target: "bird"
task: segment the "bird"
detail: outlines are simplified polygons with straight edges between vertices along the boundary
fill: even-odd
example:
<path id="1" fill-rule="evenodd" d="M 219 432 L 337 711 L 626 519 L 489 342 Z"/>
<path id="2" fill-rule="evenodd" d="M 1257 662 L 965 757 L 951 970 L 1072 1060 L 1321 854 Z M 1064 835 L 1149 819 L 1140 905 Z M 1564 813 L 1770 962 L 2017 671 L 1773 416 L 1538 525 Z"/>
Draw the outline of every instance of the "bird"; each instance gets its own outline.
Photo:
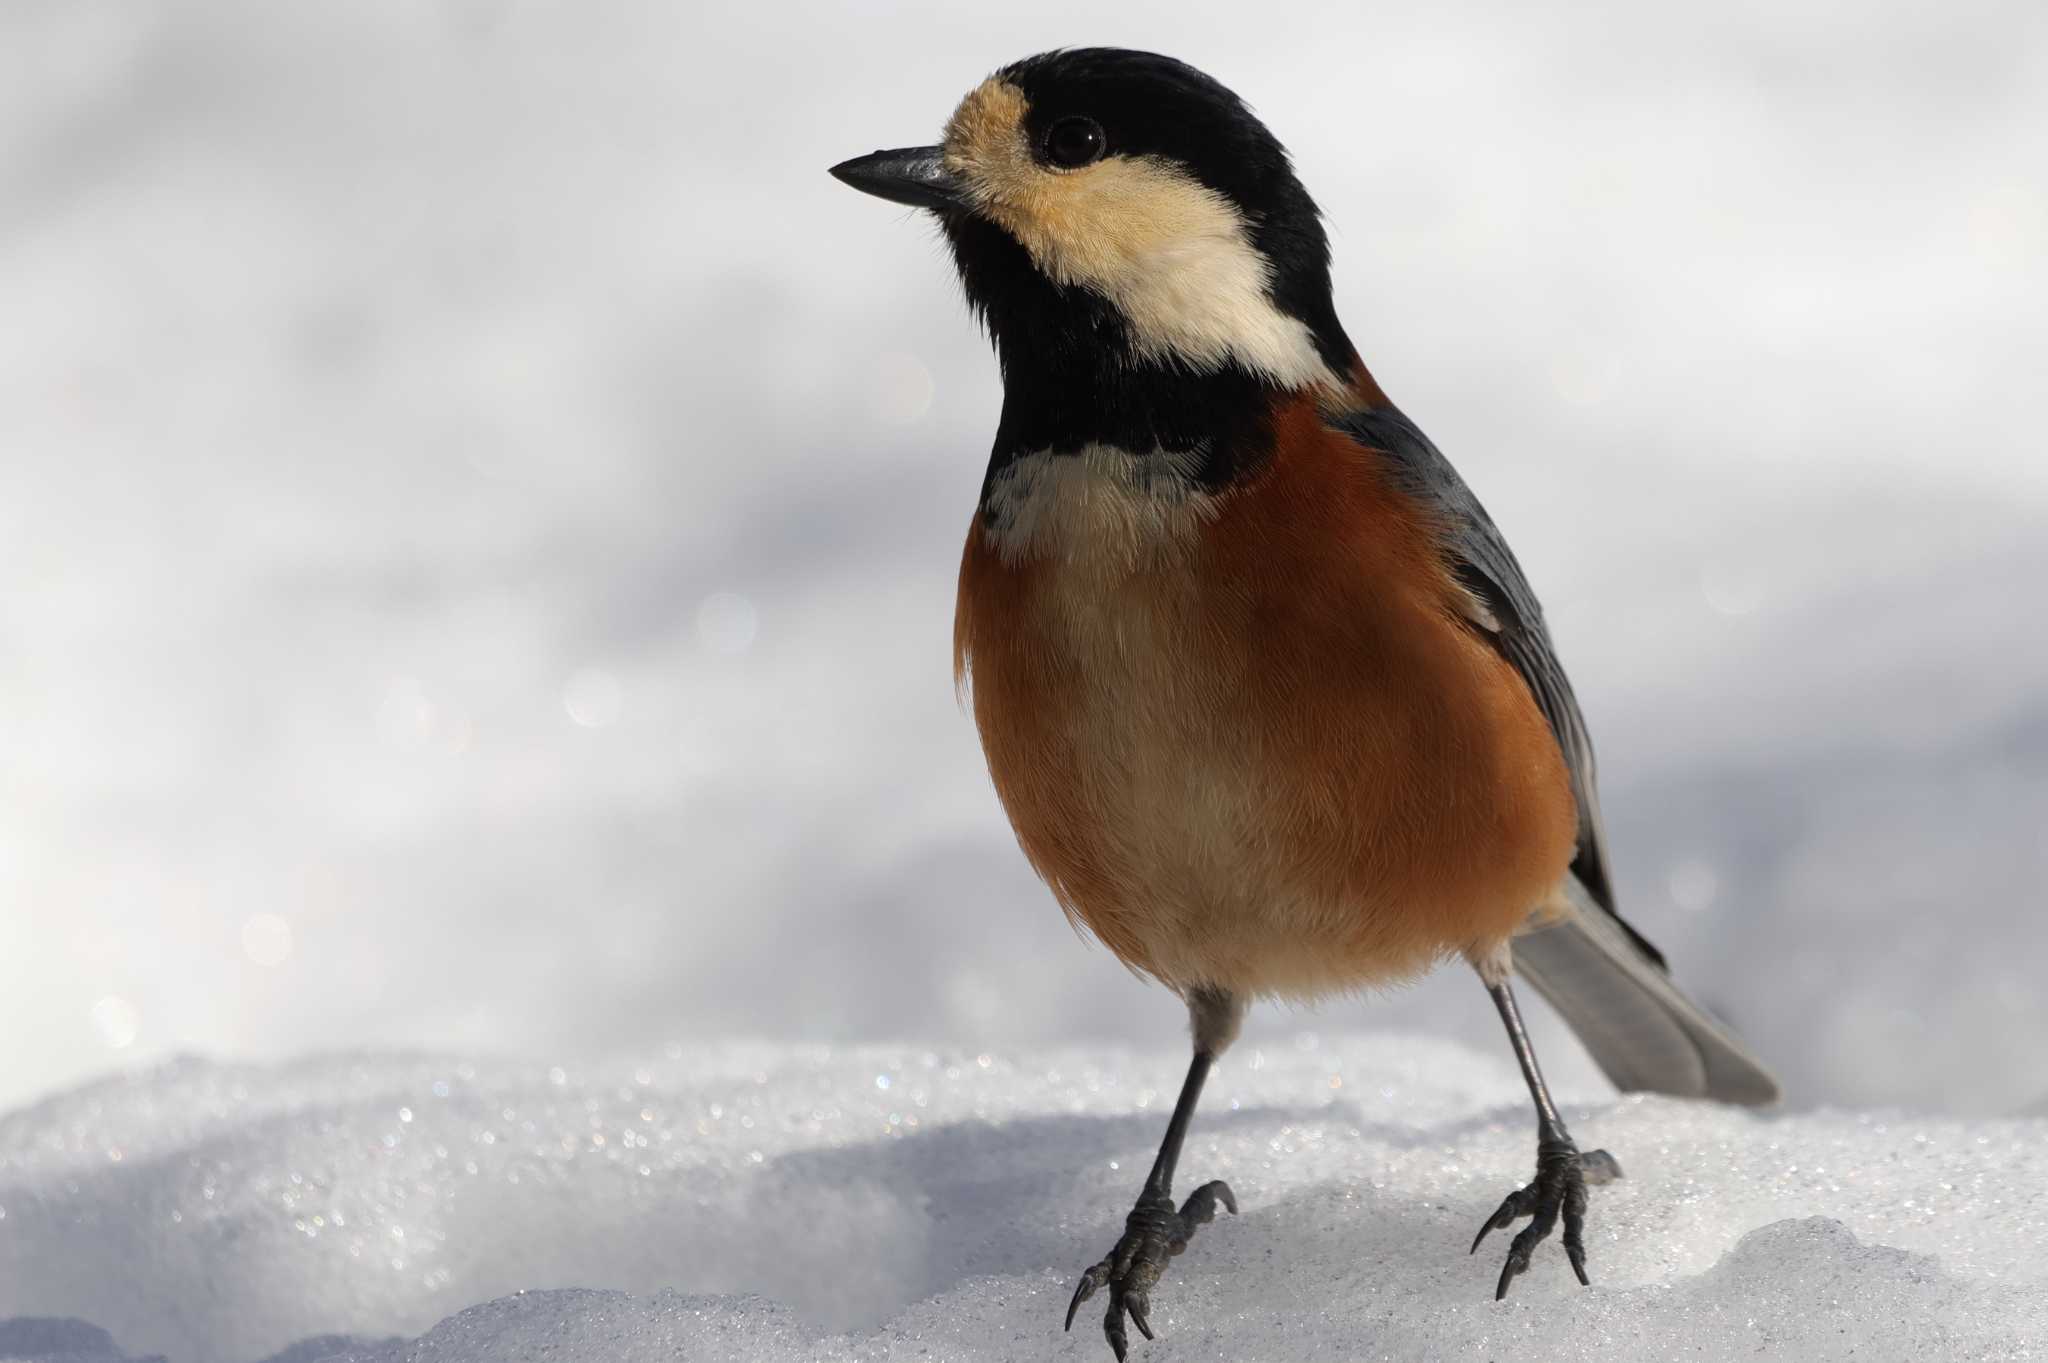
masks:
<path id="1" fill-rule="evenodd" d="M 848 187 L 934 215 L 971 311 L 990 338 L 1004 387 L 1000 416 L 959 568 L 953 668 L 1019 847 L 1075 925 L 1186 1003 L 1194 1053 L 1158 1152 L 1115 1245 L 1080 1276 L 1064 1319 L 1106 1289 L 1104 1336 L 1119 1361 L 1128 1351 L 1125 1317 L 1149 1340 L 1153 1288 L 1219 1206 L 1237 1212 L 1234 1190 L 1214 1180 L 1174 1202 L 1179 1160 L 1206 1078 L 1256 999 L 1313 1000 L 1396 985 L 1457 959 L 1470 964 L 1498 1012 L 1536 1112 L 1535 1174 L 1485 1218 L 1469 1252 L 1522 1219 L 1494 1286 L 1498 1301 L 1557 1227 L 1572 1273 L 1585 1285 L 1587 1192 L 1622 1173 L 1611 1153 L 1579 1148 L 1546 1087 L 1512 987 L 1518 973 L 1559 1011 L 1617 1087 L 1757 1106 L 1778 1100 L 1778 1081 L 1738 1035 L 1679 989 L 1662 954 L 1619 916 L 1588 730 L 1530 584 L 1501 531 L 1449 461 L 1378 385 L 1338 320 L 1324 219 L 1280 141 L 1232 90 L 1180 60 L 1139 50 L 1058 48 L 1002 67 L 964 96 L 936 144 L 879 151 L 830 167 Z"/>

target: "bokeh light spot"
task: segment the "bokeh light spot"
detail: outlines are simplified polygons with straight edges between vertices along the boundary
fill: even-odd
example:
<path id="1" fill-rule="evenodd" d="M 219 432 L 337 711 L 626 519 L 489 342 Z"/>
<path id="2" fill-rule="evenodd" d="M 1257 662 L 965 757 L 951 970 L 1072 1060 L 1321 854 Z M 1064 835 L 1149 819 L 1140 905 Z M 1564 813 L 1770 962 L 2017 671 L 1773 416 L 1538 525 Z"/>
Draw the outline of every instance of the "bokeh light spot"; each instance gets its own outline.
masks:
<path id="1" fill-rule="evenodd" d="M 375 714 L 377 727 L 386 740 L 401 746 L 413 746 L 427 743 L 435 734 L 438 716 L 437 708 L 416 679 L 402 677 L 391 680 Z"/>
<path id="2" fill-rule="evenodd" d="M 604 728 L 618 721 L 623 711 L 623 691 L 616 677 L 601 669 L 584 669 L 574 674 L 565 685 L 562 704 L 571 721 L 583 728 Z"/>
<path id="3" fill-rule="evenodd" d="M 929 413 L 935 394 L 935 380 L 928 366 L 915 356 L 904 352 L 884 352 L 873 359 L 866 388 L 869 407 L 878 421 L 888 426 L 901 427 L 914 425 Z"/>
<path id="4" fill-rule="evenodd" d="M 758 630 L 758 615 L 752 602 L 744 596 L 729 592 L 717 592 L 705 597 L 697 610 L 697 627 L 700 640 L 707 649 L 719 654 L 736 655 L 746 652 L 754 643 Z"/>
<path id="5" fill-rule="evenodd" d="M 241 927 L 241 940 L 244 952 L 252 962 L 260 966 L 273 967 L 283 964 L 294 951 L 294 936 L 290 923 L 280 915 L 260 912 L 247 919 Z"/>
<path id="6" fill-rule="evenodd" d="M 118 996 L 108 995 L 94 1003 L 90 1011 L 91 1022 L 105 1044 L 112 1049 L 124 1049 L 133 1044 L 139 1035 L 139 1013 L 135 1006 L 127 1000 Z"/>

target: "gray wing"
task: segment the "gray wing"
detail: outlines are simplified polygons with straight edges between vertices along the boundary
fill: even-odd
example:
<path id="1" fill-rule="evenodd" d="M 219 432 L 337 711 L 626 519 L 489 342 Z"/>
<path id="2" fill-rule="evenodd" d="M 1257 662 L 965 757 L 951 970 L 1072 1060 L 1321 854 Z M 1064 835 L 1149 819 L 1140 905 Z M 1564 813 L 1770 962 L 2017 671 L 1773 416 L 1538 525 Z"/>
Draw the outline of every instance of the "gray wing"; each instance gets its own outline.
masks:
<path id="1" fill-rule="evenodd" d="M 1753 1104 L 1776 1101 L 1778 1082 L 1743 1042 L 1675 986 L 1663 954 L 1618 916 L 1598 799 L 1594 754 L 1585 721 L 1551 642 L 1539 603 L 1511 550 L 1484 508 L 1440 451 L 1399 410 L 1385 408 L 1343 416 L 1335 427 L 1385 459 L 1399 486 L 1438 518 L 1451 568 L 1472 600 L 1472 619 L 1528 685 L 1561 749 L 1577 804 L 1578 833 L 1566 916 L 1515 941 L 1515 966 L 1562 1013 L 1609 1077 L 1623 1090 L 1648 1090 Z"/>

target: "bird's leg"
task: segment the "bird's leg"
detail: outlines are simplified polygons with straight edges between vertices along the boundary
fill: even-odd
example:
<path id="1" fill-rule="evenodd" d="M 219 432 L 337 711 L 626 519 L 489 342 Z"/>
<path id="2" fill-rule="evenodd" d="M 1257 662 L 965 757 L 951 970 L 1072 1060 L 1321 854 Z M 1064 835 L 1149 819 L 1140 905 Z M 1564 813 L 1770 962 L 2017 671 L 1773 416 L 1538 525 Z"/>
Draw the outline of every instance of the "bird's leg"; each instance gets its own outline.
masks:
<path id="1" fill-rule="evenodd" d="M 1581 1153 L 1567 1130 L 1549 1094 L 1507 978 L 1509 962 L 1506 947 L 1491 956 L 1474 962 L 1501 1016 L 1537 1110 L 1537 1174 L 1532 1182 L 1509 1195 L 1481 1228 L 1471 1247 L 1474 1253 L 1490 1231 L 1504 1229 L 1524 1215 L 1533 1220 L 1514 1237 L 1497 1284 L 1496 1301 L 1504 1298 L 1513 1279 L 1527 1269 L 1534 1251 L 1562 1218 L 1564 1250 L 1581 1285 L 1588 1285 L 1583 1237 L 1588 1185 L 1600 1185 L 1622 1176 L 1618 1163 L 1605 1149 Z"/>
<path id="2" fill-rule="evenodd" d="M 1106 1286 L 1109 1293 L 1104 1325 L 1105 1336 L 1120 1363 L 1127 1357 L 1126 1314 L 1148 1340 L 1154 1337 L 1149 1318 L 1149 1293 L 1165 1272 L 1168 1261 L 1185 1249 L 1198 1227 L 1212 1220 L 1219 1202 L 1235 1215 L 1236 1200 L 1228 1185 L 1220 1180 L 1201 1185 L 1176 1209 L 1172 1195 L 1173 1180 L 1186 1133 L 1212 1061 L 1233 1039 L 1244 1010 L 1241 1001 L 1217 991 L 1195 990 L 1188 995 L 1196 1049 L 1161 1146 L 1133 1209 L 1127 1215 L 1125 1231 L 1110 1253 L 1083 1273 L 1067 1310 L 1066 1326 L 1069 1330 L 1080 1305 Z"/>

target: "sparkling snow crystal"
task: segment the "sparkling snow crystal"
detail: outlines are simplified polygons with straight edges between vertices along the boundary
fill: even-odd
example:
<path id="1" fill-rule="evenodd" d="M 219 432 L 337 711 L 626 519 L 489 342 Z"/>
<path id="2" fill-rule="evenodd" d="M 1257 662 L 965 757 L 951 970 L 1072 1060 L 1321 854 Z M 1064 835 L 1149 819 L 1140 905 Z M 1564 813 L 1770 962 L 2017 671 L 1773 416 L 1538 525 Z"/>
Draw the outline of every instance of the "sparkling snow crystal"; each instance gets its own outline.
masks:
<path id="1" fill-rule="evenodd" d="M 1001 1055 L 722 1046 L 584 1067 L 402 1056 L 334 1057 L 263 1069 L 184 1061 L 68 1093 L 0 1121 L 0 1358 L 119 1363 L 160 1354 L 173 1363 L 502 1363 L 506 1360 L 1108 1359 L 1091 1306 L 1068 1337 L 1059 1321 L 1075 1275 L 1112 1242 L 1165 1119 L 1184 1060 L 1178 1053 Z M 1588 1237 L 1595 1287 L 1578 1289 L 1553 1243 L 1503 1305 L 1490 1300 L 1501 1245 L 1468 1259 L 1464 1248 L 1486 1212 L 1529 1173 L 1533 1137 L 1518 1079 L 1506 1061 L 1427 1041 L 1385 1036 L 1311 1049 L 1233 1051 L 1213 1079 L 1183 1163 L 1183 1181 L 1228 1178 L 1244 1209 L 1204 1230 L 1154 1298 L 1158 1343 L 1133 1342 L 1138 1359 L 1940 1359 L 2033 1357 L 2048 1331 L 2041 1228 L 2048 1220 L 2048 1124 L 1833 1113 L 1772 1117 L 1662 1099 L 1577 1095 L 1566 1111 L 1583 1143 L 1614 1151 L 1628 1177 L 1595 1193 Z"/>

